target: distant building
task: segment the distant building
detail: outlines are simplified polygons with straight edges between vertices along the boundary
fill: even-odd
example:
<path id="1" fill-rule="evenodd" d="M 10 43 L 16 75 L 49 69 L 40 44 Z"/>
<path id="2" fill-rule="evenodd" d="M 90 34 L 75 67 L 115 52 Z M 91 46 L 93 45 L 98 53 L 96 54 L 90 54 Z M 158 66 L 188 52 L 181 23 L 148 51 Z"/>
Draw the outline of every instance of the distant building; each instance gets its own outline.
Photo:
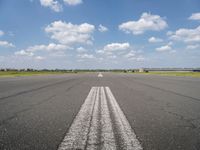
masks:
<path id="1" fill-rule="evenodd" d="M 141 69 L 140 67 L 139 72 L 145 72 L 145 71 L 142 67 Z"/>

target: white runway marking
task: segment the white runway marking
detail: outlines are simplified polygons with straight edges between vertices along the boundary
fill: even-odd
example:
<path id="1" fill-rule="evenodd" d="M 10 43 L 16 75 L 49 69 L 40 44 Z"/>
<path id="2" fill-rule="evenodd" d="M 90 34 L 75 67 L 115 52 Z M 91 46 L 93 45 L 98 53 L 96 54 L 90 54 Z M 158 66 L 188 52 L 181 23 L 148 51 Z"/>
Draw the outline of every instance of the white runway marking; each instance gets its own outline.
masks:
<path id="1" fill-rule="evenodd" d="M 127 150 L 143 150 L 124 114 L 117 103 L 109 87 L 103 88 L 105 87 L 92 87 L 88 95 L 79 112 L 75 118 L 68 132 L 57 150 L 100 150 L 98 149 L 107 150 L 114 150 L 118 149 Z"/>
<path id="2" fill-rule="evenodd" d="M 136 136 L 131 127 L 129 123 L 124 114 L 120 108 L 113 95 L 109 87 L 106 87 L 106 91 L 110 100 L 111 105 L 111 109 L 112 109 L 115 120 L 116 125 L 119 133 L 121 137 L 119 138 L 123 141 L 121 141 L 123 144 L 121 148 L 125 149 L 126 150 L 142 150 L 142 148 L 139 142 L 136 137 Z"/>
<path id="3" fill-rule="evenodd" d="M 114 134 L 112 127 L 112 125 L 109 111 L 105 93 L 103 87 L 101 87 L 101 99 L 102 97 L 101 102 L 101 127 L 102 129 L 101 140 L 103 144 L 102 149 L 115 150 L 116 148 L 116 146 Z"/>
<path id="4" fill-rule="evenodd" d="M 104 74 L 100 73 L 99 72 L 98 77 L 103 77 L 103 75 Z"/>
<path id="5" fill-rule="evenodd" d="M 76 117 L 71 126 L 68 132 L 63 141 L 58 149 L 61 150 L 77 149 L 84 150 L 85 148 L 86 143 L 88 134 L 89 131 L 91 118 L 94 104 L 95 100 L 94 101 L 97 89 L 98 88 L 94 87 L 90 90 L 90 92 L 88 96 L 85 101 Z"/>
<path id="6" fill-rule="evenodd" d="M 92 117 L 90 130 L 89 132 L 87 145 L 87 149 L 97 149 L 98 147 L 98 145 L 96 143 L 100 142 L 97 140 L 99 140 L 98 136 L 99 132 L 98 134 L 99 122 L 100 124 L 99 119 L 99 104 L 100 102 L 99 97 L 99 93 L 100 87 L 99 89 L 98 87 L 97 92 L 95 103 Z"/>

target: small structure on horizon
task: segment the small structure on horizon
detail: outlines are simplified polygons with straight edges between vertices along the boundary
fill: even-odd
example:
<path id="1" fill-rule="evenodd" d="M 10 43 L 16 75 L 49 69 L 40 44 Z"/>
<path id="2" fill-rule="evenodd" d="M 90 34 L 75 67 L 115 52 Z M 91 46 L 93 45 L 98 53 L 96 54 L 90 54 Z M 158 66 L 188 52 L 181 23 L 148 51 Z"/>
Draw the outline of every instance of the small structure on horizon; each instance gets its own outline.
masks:
<path id="1" fill-rule="evenodd" d="M 143 72 L 148 73 L 148 70 L 143 68 L 140 68 L 139 71 L 141 73 L 145 73 Z"/>
<path id="2" fill-rule="evenodd" d="M 145 72 L 144 68 L 140 68 L 139 71 L 140 72 Z"/>

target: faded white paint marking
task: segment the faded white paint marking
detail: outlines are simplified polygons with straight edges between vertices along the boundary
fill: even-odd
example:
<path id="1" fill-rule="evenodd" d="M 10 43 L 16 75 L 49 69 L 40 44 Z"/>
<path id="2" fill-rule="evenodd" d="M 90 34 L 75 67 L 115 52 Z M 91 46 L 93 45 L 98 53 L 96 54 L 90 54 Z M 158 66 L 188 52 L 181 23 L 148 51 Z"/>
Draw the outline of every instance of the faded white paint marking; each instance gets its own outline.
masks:
<path id="1" fill-rule="evenodd" d="M 92 87 L 83 105 L 82 105 L 80 110 L 72 124 L 70 128 L 63 141 L 59 147 L 58 150 L 62 150 L 77 149 L 84 150 L 85 148 L 88 135 L 90 126 L 91 118 L 95 101 L 96 91 L 97 93 L 97 87 Z"/>
<path id="2" fill-rule="evenodd" d="M 118 149 L 127 150 L 143 150 L 124 114 L 117 103 L 109 87 L 103 88 L 105 87 L 92 87 L 86 99 L 77 115 L 74 120 L 70 128 L 63 141 L 59 146 L 58 150 L 100 150 L 98 149 L 107 150 L 114 150 Z M 116 134 L 119 141 L 120 138 L 120 142 L 116 140 Z M 115 127 L 115 134 L 113 127 Z M 110 118 L 112 114 L 112 119 Z"/>
<path id="3" fill-rule="evenodd" d="M 115 150 L 116 148 L 116 146 L 114 134 L 112 127 L 112 125 L 109 111 L 108 104 L 106 99 L 105 92 L 103 87 L 101 87 L 101 139 L 102 147 L 100 147 L 104 150 Z"/>
<path id="4" fill-rule="evenodd" d="M 99 72 L 98 77 L 103 77 L 103 75 L 104 74 L 100 73 Z"/>
<path id="5" fill-rule="evenodd" d="M 142 147 L 139 142 L 134 132 L 125 116 L 123 112 L 120 108 L 113 95 L 109 87 L 106 87 L 106 92 L 109 98 L 111 106 L 111 108 L 113 112 L 115 125 L 116 125 L 120 136 L 120 138 L 122 145 L 120 145 L 122 149 L 127 150 L 142 150 Z"/>
<path id="6" fill-rule="evenodd" d="M 85 147 L 89 150 L 93 150 L 98 149 L 98 144 L 96 143 L 99 143 L 99 135 L 98 137 L 99 132 L 98 134 L 100 124 L 99 117 L 99 105 L 100 101 L 99 94 L 100 88 L 98 87 L 96 96 L 95 101 L 95 103 L 92 116 L 90 131 L 88 136 L 87 147 Z"/>

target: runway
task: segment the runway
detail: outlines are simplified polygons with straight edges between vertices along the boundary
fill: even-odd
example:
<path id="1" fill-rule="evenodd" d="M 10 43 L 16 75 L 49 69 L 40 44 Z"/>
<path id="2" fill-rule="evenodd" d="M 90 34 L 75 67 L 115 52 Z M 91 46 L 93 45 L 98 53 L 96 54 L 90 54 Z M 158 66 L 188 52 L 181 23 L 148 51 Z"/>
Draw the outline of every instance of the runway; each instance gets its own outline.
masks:
<path id="1" fill-rule="evenodd" d="M 145 150 L 196 150 L 200 149 L 200 79 L 187 77 L 171 77 L 152 75 L 145 75 L 118 73 L 79 73 L 77 74 L 55 75 L 24 77 L 0 78 L 0 149 L 11 150 L 23 150 L 27 149 L 32 150 L 52 150 L 75 149 L 84 149 L 91 150 L 100 149 Z"/>

